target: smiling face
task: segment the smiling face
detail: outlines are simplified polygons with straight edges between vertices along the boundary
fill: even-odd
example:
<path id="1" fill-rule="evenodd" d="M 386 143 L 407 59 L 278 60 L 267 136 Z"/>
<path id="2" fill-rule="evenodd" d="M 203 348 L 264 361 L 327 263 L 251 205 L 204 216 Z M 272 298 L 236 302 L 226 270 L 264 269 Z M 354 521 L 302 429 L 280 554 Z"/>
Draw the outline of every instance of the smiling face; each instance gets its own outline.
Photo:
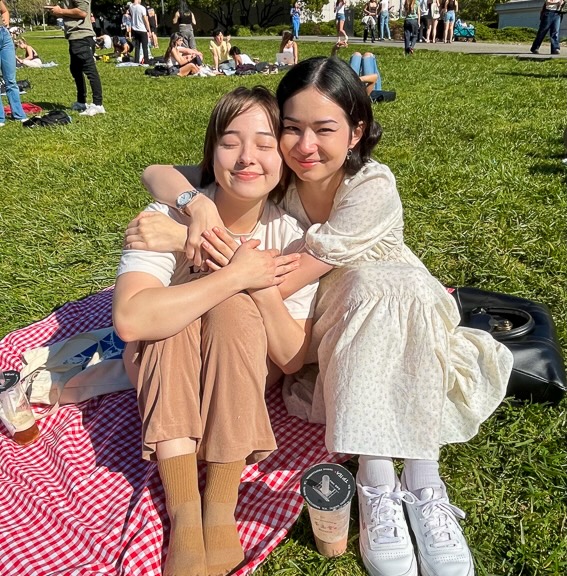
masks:
<path id="1" fill-rule="evenodd" d="M 282 176 L 283 164 L 278 148 L 277 137 L 265 111 L 261 106 L 254 104 L 237 115 L 228 125 L 218 140 L 214 150 L 214 176 L 223 193 L 242 200 L 257 200 L 267 198 L 270 191 L 276 187 Z"/>
<path id="2" fill-rule="evenodd" d="M 285 161 L 301 181 L 324 184 L 336 178 L 341 178 L 344 174 L 344 165 L 348 150 L 356 145 L 362 136 L 361 127 L 352 128 L 342 108 L 315 88 L 309 87 L 296 93 L 285 102 L 283 109 L 283 128 L 280 140 L 280 148 Z"/>

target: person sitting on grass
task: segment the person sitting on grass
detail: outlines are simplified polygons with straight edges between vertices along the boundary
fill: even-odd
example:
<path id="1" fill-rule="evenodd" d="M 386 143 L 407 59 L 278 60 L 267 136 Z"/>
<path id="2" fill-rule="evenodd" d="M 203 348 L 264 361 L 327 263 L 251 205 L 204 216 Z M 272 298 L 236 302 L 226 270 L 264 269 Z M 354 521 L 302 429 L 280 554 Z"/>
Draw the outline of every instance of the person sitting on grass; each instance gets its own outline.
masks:
<path id="1" fill-rule="evenodd" d="M 113 321 L 117 332 L 127 343 L 124 356 L 125 367 L 137 390 L 142 426 L 143 458 L 157 460 L 172 528 L 163 576 L 225 575 L 245 560 L 234 517 L 241 475 L 245 466 L 262 460 L 277 447 L 264 398 L 266 382 L 271 373 L 292 373 L 301 368 L 310 339 L 312 310 L 318 282 L 314 282 L 284 301 L 277 287 L 281 275 L 297 267 L 298 251 L 303 245 L 304 229 L 273 202 L 282 192 L 283 163 L 278 146 L 280 131 L 279 110 L 274 96 L 263 87 L 248 88 L 240 87 L 223 97 L 216 105 L 207 128 L 201 172 L 202 193 L 214 202 L 224 223 L 223 230 L 235 243 L 234 251 L 225 246 L 218 252 L 208 243 L 210 273 L 203 273 L 184 253 L 185 227 L 180 224 L 195 192 L 181 194 L 175 210 L 154 203 L 127 228 L 158 218 L 167 219 L 169 232 L 162 245 L 181 231 L 175 251 L 157 252 L 138 250 L 137 242 L 126 243 L 119 266 L 113 301 Z M 198 484 L 197 460 L 207 461 L 207 477 L 202 510 Z"/>
<path id="2" fill-rule="evenodd" d="M 297 64 L 299 60 L 298 59 L 298 49 L 297 42 L 293 39 L 293 35 L 291 31 L 287 30 L 282 32 L 282 39 L 280 44 L 279 53 L 290 53 L 293 57 L 293 64 Z"/>
<path id="3" fill-rule="evenodd" d="M 28 44 L 24 38 L 20 38 L 17 42 L 17 47 L 23 50 L 25 54 L 23 58 L 17 57 L 17 61 L 22 65 L 28 67 L 37 68 L 41 68 L 43 64 L 36 50 L 32 46 Z"/>
<path id="4" fill-rule="evenodd" d="M 362 559 L 371 576 L 415 576 L 419 571 L 430 576 L 473 576 L 473 558 L 458 520 L 465 515 L 451 503 L 439 470 L 440 445 L 470 440 L 503 399 L 514 360 L 510 351 L 486 332 L 460 326 L 460 313 L 454 299 L 404 242 L 403 208 L 393 173 L 370 157 L 382 131 L 373 118 L 371 103 L 357 74 L 341 59 L 316 57 L 299 62 L 283 76 L 276 93 L 283 122 L 280 150 L 292 175 L 281 205 L 307 226 L 306 251 L 301 254 L 299 269 L 291 271 L 279 287 L 284 297 L 313 279 L 321 277 L 317 298 L 312 343 L 307 356 L 310 365 L 284 383 L 284 400 L 291 415 L 326 425 L 325 444 L 331 453 L 359 454 L 357 480 L 360 526 L 359 542 Z M 153 166 L 145 170 L 143 181 L 154 197 L 172 203 L 192 178 L 190 167 Z M 197 259 L 204 233 L 218 226 L 215 204 L 203 196 L 191 208 L 191 226 L 184 234 L 187 250 Z M 401 479 L 394 465 L 393 458 L 404 460 Z M 138 229 L 130 232 L 141 248 L 145 246 Z"/>
<path id="5" fill-rule="evenodd" d="M 100 50 L 104 49 L 108 50 L 112 48 L 112 39 L 109 35 L 105 34 L 95 38 L 95 42 L 96 48 Z"/>
<path id="6" fill-rule="evenodd" d="M 254 65 L 254 61 L 246 54 L 242 53 L 239 47 L 234 46 L 229 50 L 229 55 L 232 59 L 232 63 L 229 59 L 229 64 L 232 68 L 236 68 L 237 66 L 250 65 Z"/>
<path id="7" fill-rule="evenodd" d="M 114 51 L 113 56 L 119 58 L 123 61 L 128 61 L 131 53 L 133 49 L 133 44 L 126 37 L 122 36 L 112 36 L 112 43 Z"/>
<path id="8" fill-rule="evenodd" d="M 169 67 L 178 67 L 177 76 L 184 77 L 199 74 L 202 62 L 196 51 L 183 47 L 184 38 L 180 33 L 175 33 L 171 35 L 169 44 L 164 55 L 164 62 Z"/>
<path id="9" fill-rule="evenodd" d="M 231 47 L 230 41 L 232 37 L 229 35 L 225 37 L 220 29 L 218 29 L 213 32 L 213 39 L 210 41 L 209 46 L 213 59 L 213 68 L 215 71 L 219 71 L 219 65 L 225 62 L 229 59 L 229 55 Z"/>

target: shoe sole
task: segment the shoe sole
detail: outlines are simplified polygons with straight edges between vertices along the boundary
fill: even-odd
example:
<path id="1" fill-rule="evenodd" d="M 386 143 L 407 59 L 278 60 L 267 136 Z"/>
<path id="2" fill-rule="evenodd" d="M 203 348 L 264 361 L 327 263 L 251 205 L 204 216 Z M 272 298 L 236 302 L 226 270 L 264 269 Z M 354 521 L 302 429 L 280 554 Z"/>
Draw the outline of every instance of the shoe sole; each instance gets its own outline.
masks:
<path id="1" fill-rule="evenodd" d="M 366 561 L 361 551 L 362 560 L 365 567 L 370 576 L 391 576 L 391 574 L 386 574 L 382 572 L 376 571 L 376 568 Z M 414 555 L 412 563 L 409 570 L 402 574 L 397 574 L 394 576 L 418 576 L 417 562 Z M 421 576 L 427 576 L 424 571 Z"/>
<path id="2" fill-rule="evenodd" d="M 424 562 L 419 562 L 420 566 L 420 572 L 421 576 L 438 576 L 438 574 L 433 572 L 429 572 Z M 462 575 L 465 576 L 475 576 L 474 566 L 472 564 L 469 570 L 466 575 Z"/>

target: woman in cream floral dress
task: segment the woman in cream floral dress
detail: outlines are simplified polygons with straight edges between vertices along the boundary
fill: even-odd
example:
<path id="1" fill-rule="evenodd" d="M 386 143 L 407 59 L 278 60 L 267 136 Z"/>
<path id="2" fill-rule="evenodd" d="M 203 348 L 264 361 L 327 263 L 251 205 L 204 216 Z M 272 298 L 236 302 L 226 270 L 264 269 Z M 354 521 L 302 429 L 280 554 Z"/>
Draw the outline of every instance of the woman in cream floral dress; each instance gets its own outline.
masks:
<path id="1" fill-rule="evenodd" d="M 487 333 L 458 326 L 460 317 L 454 300 L 404 243 L 402 204 L 390 169 L 370 158 L 381 134 L 362 84 L 346 63 L 336 58 L 310 58 L 293 67 L 282 80 L 276 93 L 284 126 L 279 145 L 286 163 L 293 172 L 282 206 L 307 227 L 306 246 L 299 269 L 288 274 L 280 288 L 284 296 L 321 277 L 308 362 L 304 369 L 283 387 L 287 410 L 302 418 L 326 424 L 326 447 L 331 451 L 360 455 L 357 479 L 360 513 L 360 550 L 366 569 L 374 576 L 417 576 L 418 564 L 424 576 L 473 576 L 473 559 L 457 520 L 465 514 L 450 503 L 438 469 L 439 446 L 470 439 L 503 399 L 512 365 L 512 354 Z M 200 195 L 185 209 L 191 220 L 187 246 L 189 256 L 198 260 L 201 232 L 217 227 L 215 234 L 206 234 L 213 268 L 227 264 L 232 249 L 208 200 Z M 143 181 L 160 202 L 175 203 L 176 196 L 199 178 L 195 167 L 152 166 L 145 170 Z M 151 222 L 145 231 L 134 225 L 126 241 L 141 249 L 149 245 Z M 392 458 L 404 458 L 404 469 L 401 479 L 396 476 Z M 418 548 L 415 555 L 410 535 L 410 525 Z M 411 524 L 406 524 L 404 505 Z"/>

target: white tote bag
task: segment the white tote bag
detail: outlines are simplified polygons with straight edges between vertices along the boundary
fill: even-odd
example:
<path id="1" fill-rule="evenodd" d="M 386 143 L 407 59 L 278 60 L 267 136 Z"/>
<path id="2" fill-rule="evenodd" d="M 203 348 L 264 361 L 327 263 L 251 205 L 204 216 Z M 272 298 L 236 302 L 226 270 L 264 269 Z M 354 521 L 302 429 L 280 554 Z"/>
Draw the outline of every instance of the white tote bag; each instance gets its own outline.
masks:
<path id="1" fill-rule="evenodd" d="M 126 374 L 122 359 L 125 344 L 116 334 L 113 327 L 109 327 L 76 335 L 66 340 L 47 346 L 26 351 L 22 356 L 23 367 L 20 374 L 26 388 L 30 402 L 51 405 L 56 410 L 59 404 L 78 403 L 96 396 L 131 389 L 132 386 Z"/>

